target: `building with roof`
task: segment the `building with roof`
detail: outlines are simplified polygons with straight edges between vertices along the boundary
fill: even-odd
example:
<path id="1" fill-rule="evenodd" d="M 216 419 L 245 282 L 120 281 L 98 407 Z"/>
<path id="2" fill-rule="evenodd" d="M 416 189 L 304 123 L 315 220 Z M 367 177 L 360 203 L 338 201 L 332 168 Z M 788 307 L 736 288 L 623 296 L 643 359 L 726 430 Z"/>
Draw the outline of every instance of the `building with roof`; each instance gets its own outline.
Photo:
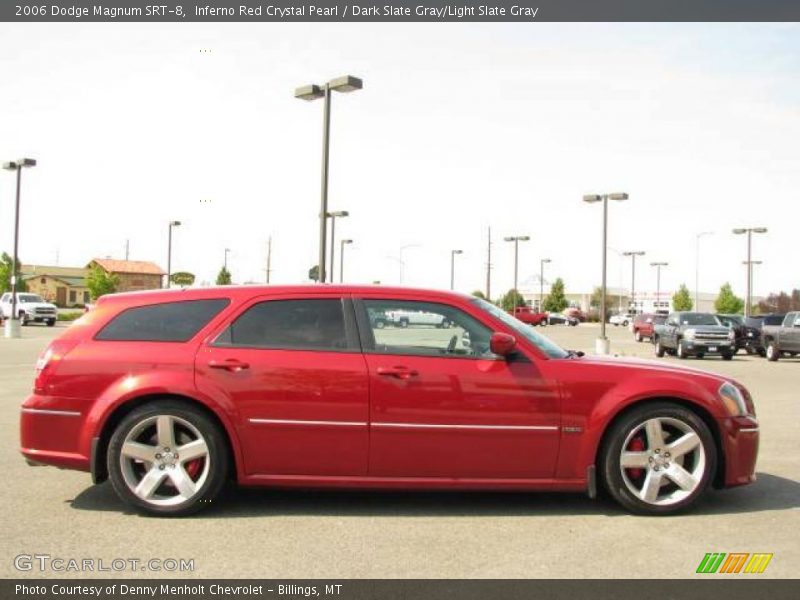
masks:
<path id="1" fill-rule="evenodd" d="M 107 273 L 116 275 L 119 279 L 119 284 L 117 288 L 117 292 L 137 291 L 142 290 L 159 289 L 163 287 L 163 280 L 166 272 L 153 262 L 144 261 L 119 260 L 107 258 L 95 258 L 87 265 L 87 269 L 98 267 Z"/>
<path id="2" fill-rule="evenodd" d="M 20 269 L 20 276 L 29 291 L 39 295 L 48 302 L 55 304 L 60 307 L 71 307 L 80 308 L 90 301 L 90 295 L 86 280 L 88 272 L 85 268 L 66 267 L 42 265 L 22 265 Z"/>

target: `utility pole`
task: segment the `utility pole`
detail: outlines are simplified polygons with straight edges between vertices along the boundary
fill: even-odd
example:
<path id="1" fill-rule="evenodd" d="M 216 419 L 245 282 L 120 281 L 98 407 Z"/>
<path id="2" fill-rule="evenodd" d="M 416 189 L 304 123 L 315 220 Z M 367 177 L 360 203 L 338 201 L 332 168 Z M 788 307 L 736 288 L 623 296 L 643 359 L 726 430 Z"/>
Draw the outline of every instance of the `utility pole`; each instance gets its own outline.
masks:
<path id="1" fill-rule="evenodd" d="M 129 239 L 126 239 L 125 252 L 125 260 L 128 261 L 129 259 Z"/>
<path id="2" fill-rule="evenodd" d="M 491 238 L 491 227 L 488 227 L 487 257 L 486 270 L 486 297 L 487 301 L 491 301 L 491 271 L 492 267 L 491 258 L 492 243 Z"/>
<path id="3" fill-rule="evenodd" d="M 267 260 L 266 271 L 266 283 L 270 285 L 271 267 L 271 259 L 272 243 L 272 239 L 269 235 L 268 244 Z"/>

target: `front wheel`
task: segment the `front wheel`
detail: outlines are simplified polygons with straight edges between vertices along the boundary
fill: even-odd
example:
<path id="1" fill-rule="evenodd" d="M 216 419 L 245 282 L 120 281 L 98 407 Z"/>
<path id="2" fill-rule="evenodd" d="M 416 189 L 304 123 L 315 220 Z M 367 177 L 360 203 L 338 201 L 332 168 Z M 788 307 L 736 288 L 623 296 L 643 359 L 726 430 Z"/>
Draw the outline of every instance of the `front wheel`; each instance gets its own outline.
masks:
<path id="1" fill-rule="evenodd" d="M 641 342 L 643 341 L 643 337 L 640 331 L 638 330 L 636 330 L 635 335 L 635 341 L 637 342 Z"/>
<path id="2" fill-rule="evenodd" d="M 51 327 L 55 325 L 56 321 L 55 319 L 51 319 L 46 322 L 46 323 L 48 327 Z"/>
<path id="3" fill-rule="evenodd" d="M 725 352 L 721 354 L 723 360 L 728 361 L 732 360 L 733 356 L 734 356 L 734 352 L 728 351 L 730 352 Z"/>
<path id="4" fill-rule="evenodd" d="M 776 361 L 780 358 L 780 353 L 777 347 L 773 341 L 769 341 L 766 350 L 766 356 L 767 360 L 772 361 Z"/>
<path id="5" fill-rule="evenodd" d="M 181 516 L 193 513 L 211 503 L 219 494 L 227 478 L 228 455 L 223 434 L 213 420 L 202 411 L 189 405 L 169 400 L 161 400 L 141 406 L 125 417 L 112 434 L 107 454 L 107 466 L 112 486 L 120 498 L 140 511 L 152 515 Z"/>
<path id="6" fill-rule="evenodd" d="M 665 350 L 659 338 L 656 338 L 654 346 L 655 346 L 655 355 L 660 358 L 664 357 L 665 353 Z"/>
<path id="7" fill-rule="evenodd" d="M 716 450 L 712 435 L 707 426 L 694 412 L 673 403 L 652 403 L 640 406 L 616 421 L 606 436 L 600 456 L 603 482 L 609 494 L 624 507 L 636 513 L 651 515 L 667 515 L 683 510 L 695 503 L 709 485 L 716 465 Z"/>
<path id="8" fill-rule="evenodd" d="M 676 355 L 679 359 L 683 359 L 687 358 L 687 355 L 680 341 L 679 340 L 677 346 L 676 351 Z"/>

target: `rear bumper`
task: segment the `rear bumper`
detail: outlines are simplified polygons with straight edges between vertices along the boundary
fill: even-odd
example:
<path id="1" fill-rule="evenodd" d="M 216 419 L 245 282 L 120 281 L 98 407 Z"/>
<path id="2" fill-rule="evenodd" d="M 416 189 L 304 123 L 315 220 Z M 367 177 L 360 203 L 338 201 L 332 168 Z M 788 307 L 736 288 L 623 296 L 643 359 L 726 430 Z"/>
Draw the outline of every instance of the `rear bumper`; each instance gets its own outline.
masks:
<path id="1" fill-rule="evenodd" d="M 758 452 L 760 431 L 758 421 L 753 417 L 731 417 L 723 420 L 721 424 L 722 428 L 723 444 L 726 452 L 724 486 L 729 487 L 743 485 L 754 482 L 756 478 L 755 472 Z"/>
<path id="2" fill-rule="evenodd" d="M 29 464 L 48 465 L 77 470 L 88 471 L 90 466 L 89 457 L 80 450 L 80 440 L 84 419 L 80 411 L 60 407 L 56 408 L 47 404 L 47 398 L 42 396 L 30 397 L 23 406 L 20 417 L 20 428 L 21 452 Z"/>

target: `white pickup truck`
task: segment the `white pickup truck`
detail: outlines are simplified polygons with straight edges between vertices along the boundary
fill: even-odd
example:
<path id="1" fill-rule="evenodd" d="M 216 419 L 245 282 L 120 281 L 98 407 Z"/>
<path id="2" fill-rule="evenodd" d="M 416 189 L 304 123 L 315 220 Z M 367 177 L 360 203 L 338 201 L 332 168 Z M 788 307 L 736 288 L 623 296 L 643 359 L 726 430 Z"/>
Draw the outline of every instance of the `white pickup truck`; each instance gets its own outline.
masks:
<path id="1" fill-rule="evenodd" d="M 451 324 L 450 320 L 440 314 L 420 311 L 399 311 L 387 311 L 385 314 L 388 320 L 397 327 L 405 328 L 409 326 L 417 326 L 421 325 L 432 326 L 439 328 L 449 328 Z"/>
<path id="2" fill-rule="evenodd" d="M 57 307 L 50 303 L 45 302 L 43 298 L 37 294 L 25 293 L 17 293 L 17 298 L 16 309 L 21 325 L 26 325 L 32 322 L 43 322 L 50 326 L 54 326 L 57 318 Z M 4 319 L 10 318 L 12 314 L 12 296 L 10 292 L 5 292 L 0 299 L 0 311 Z"/>

